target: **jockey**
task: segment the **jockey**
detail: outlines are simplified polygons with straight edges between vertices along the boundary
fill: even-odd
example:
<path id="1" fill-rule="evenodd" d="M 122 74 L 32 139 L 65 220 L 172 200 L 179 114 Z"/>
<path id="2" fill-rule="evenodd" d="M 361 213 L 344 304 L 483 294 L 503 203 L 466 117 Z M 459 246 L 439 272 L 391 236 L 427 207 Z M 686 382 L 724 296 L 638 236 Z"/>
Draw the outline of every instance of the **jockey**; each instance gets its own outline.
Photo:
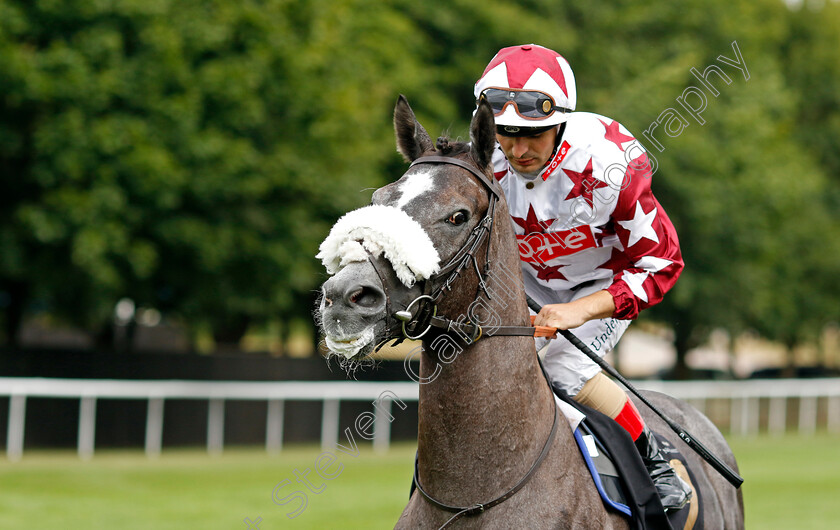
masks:
<path id="1" fill-rule="evenodd" d="M 498 144 L 493 160 L 495 176 L 504 190 L 517 237 L 526 292 L 543 307 L 534 324 L 570 330 L 601 357 L 611 351 L 630 323 L 641 310 L 658 303 L 675 282 L 684 267 L 675 228 L 651 191 L 652 167 L 644 149 L 621 123 L 597 114 L 575 111 L 576 85 L 569 63 L 555 51 L 533 44 L 503 48 L 497 53 L 475 85 L 475 97 L 489 102 L 494 110 Z M 624 391 L 593 362 L 563 337 L 549 341 L 541 355 L 549 378 L 577 401 L 611 417 L 630 433 L 652 478 L 665 510 L 680 509 L 689 499 L 692 490 L 673 470 L 639 413 Z M 537 339 L 540 350 L 547 339 Z"/>

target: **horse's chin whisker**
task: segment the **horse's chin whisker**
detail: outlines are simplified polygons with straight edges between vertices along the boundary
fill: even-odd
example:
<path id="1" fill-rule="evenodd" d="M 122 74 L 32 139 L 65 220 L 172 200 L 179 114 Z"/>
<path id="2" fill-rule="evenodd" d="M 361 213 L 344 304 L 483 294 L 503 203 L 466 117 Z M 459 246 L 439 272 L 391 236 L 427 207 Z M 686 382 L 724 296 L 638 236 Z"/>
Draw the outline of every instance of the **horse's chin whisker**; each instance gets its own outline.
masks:
<path id="1" fill-rule="evenodd" d="M 341 370 L 342 369 L 348 377 L 355 379 L 357 371 L 375 367 L 378 364 L 376 360 L 370 358 L 367 354 L 350 358 L 349 359 L 340 354 L 329 352 L 326 358 L 330 366 L 330 361 L 335 360 Z"/>

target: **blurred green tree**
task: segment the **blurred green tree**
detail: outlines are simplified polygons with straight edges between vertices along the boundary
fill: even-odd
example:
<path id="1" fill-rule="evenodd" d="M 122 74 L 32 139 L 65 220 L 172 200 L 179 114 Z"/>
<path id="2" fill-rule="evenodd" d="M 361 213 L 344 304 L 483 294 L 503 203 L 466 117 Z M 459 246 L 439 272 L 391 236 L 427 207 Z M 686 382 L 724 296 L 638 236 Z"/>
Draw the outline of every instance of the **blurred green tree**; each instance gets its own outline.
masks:
<path id="1" fill-rule="evenodd" d="M 806 315 L 817 324 L 840 322 L 840 286 L 836 280 L 840 273 L 840 198 L 840 93 L 836 90 L 840 83 L 840 3 L 808 0 L 798 5 L 791 12 L 790 29 L 781 54 L 785 77 L 794 92 L 795 117 L 791 126 L 792 134 L 799 140 L 798 147 L 816 161 L 829 180 L 829 187 L 816 190 L 810 198 L 811 206 L 825 207 L 822 222 L 811 226 L 799 226 L 801 254 L 810 256 L 808 260 L 793 263 L 792 278 L 805 278 L 810 290 L 817 291 L 798 298 L 800 306 L 796 308 L 796 315 Z M 789 330 L 783 339 L 790 351 L 802 334 Z M 804 328 L 812 333 L 814 325 Z"/>
<path id="2" fill-rule="evenodd" d="M 426 123 L 468 123 L 468 111 L 459 116 L 453 103 L 500 41 L 521 39 L 540 20 L 527 10 L 514 9 L 502 2 L 459 1 L 446 8 L 401 1 L 379 4 L 358 0 L 271 1 L 208 0 L 92 3 L 0 1 L 0 159 L 4 169 L 4 191 L 0 200 L 0 275 L 7 341 L 14 342 L 23 314 L 36 299 L 54 315 L 106 337 L 115 302 L 124 296 L 182 317 L 193 329 L 210 326 L 218 342 L 235 342 L 252 322 L 309 318 L 315 289 L 324 275 L 313 256 L 329 227 L 341 214 L 368 201 L 370 191 L 405 168 L 393 148 L 390 113 L 397 94 L 405 91 Z M 469 93 L 459 99 L 472 105 Z"/>
<path id="3" fill-rule="evenodd" d="M 235 342 L 251 323 L 310 318 L 314 291 L 325 275 L 314 257 L 318 244 L 341 213 L 367 203 L 372 189 L 401 174 L 406 167 L 394 151 L 390 113 L 398 92 L 405 94 L 432 135 L 441 128 L 456 136 L 465 130 L 474 105 L 472 85 L 494 53 L 503 46 L 534 41 L 557 50 L 569 59 L 578 80 L 578 110 L 602 113 L 624 123 L 659 161 L 653 189 L 678 228 L 687 268 L 672 292 L 645 316 L 673 324 L 679 361 L 716 326 L 734 333 L 750 328 L 789 344 L 814 336 L 828 320 L 837 320 L 840 187 L 838 106 L 840 10 L 836 2 L 791 9 L 776 0 L 669 3 L 658 0 L 628 3 L 551 1 L 453 0 L 445 5 L 397 0 L 375 3 L 359 0 L 120 0 L 102 3 L 0 0 L 0 157 L 4 179 L 0 196 L 0 303 L 8 341 L 13 341 L 23 315 L 35 299 L 62 319 L 106 335 L 116 301 L 125 296 L 183 318 L 192 328 L 209 327 L 219 342 Z M 720 65 L 733 81 L 719 84 L 720 96 L 708 96 L 702 125 L 693 120 L 676 136 L 658 135 L 661 151 L 642 136 L 666 108 L 682 109 L 675 100 L 688 87 L 700 84 L 690 71 Z M 735 40 L 749 70 L 749 80 L 717 57 L 732 57 Z"/>
<path id="4" fill-rule="evenodd" d="M 840 179 L 840 94 L 837 89 L 840 84 L 840 15 L 840 3 L 808 0 L 804 2 L 791 12 L 789 35 L 782 50 L 782 56 L 787 80 L 797 93 L 796 103 L 797 117 L 794 134 L 801 139 L 804 147 L 814 154 L 836 184 Z"/>
<path id="5" fill-rule="evenodd" d="M 657 159 L 659 166 L 653 181 L 654 191 L 676 225 L 687 267 L 665 300 L 642 317 L 669 322 L 674 330 L 679 375 L 686 375 L 685 357 L 688 350 L 702 342 L 713 328 L 724 328 L 734 335 L 746 329 L 757 329 L 764 337 L 788 343 L 815 338 L 825 324 L 837 316 L 838 288 L 830 283 L 838 268 L 822 249 L 837 247 L 838 235 L 826 199 L 834 189 L 817 159 L 800 142 L 802 132 L 809 129 L 812 117 L 797 116 L 797 103 L 803 87 L 791 84 L 784 69 L 787 43 L 793 35 L 812 35 L 810 27 L 797 21 L 783 2 L 767 0 L 756 2 L 697 2 L 670 4 L 654 1 L 621 5 L 610 9 L 600 2 L 562 6 L 580 34 L 588 37 L 572 44 L 568 54 L 578 78 L 579 109 L 603 113 L 622 121 Z M 661 149 L 642 135 L 667 108 L 677 109 L 687 121 L 684 130 L 667 136 L 660 125 L 657 134 Z M 703 89 L 707 101 L 700 124 L 676 100 L 691 85 Z M 691 72 L 692 67 L 702 74 L 709 65 L 717 65 L 730 79 L 729 84 L 712 74 L 711 79 L 721 94 L 713 96 Z M 750 77 L 719 59 L 720 55 L 736 60 L 733 41 L 737 43 Z M 821 32 L 839 35 L 840 27 L 825 25 Z M 831 41 L 820 35 L 819 43 Z"/>
<path id="6" fill-rule="evenodd" d="M 412 59 L 418 43 L 407 19 L 396 11 L 353 0 L 300 2 L 214 1 L 24 2 L 0 1 L 0 157 L 4 173 L 0 212 L 0 290 L 5 291 L 6 338 L 13 343 L 23 313 L 33 299 L 45 302 L 50 312 L 88 330 L 106 331 L 116 301 L 123 297 L 179 315 L 192 326 L 209 325 L 220 342 L 236 342 L 251 322 L 309 316 L 320 267 L 314 259 L 317 244 L 338 215 L 369 200 L 360 190 L 381 184 L 384 164 L 395 158 L 388 118 L 398 90 L 420 79 L 420 64 Z"/>

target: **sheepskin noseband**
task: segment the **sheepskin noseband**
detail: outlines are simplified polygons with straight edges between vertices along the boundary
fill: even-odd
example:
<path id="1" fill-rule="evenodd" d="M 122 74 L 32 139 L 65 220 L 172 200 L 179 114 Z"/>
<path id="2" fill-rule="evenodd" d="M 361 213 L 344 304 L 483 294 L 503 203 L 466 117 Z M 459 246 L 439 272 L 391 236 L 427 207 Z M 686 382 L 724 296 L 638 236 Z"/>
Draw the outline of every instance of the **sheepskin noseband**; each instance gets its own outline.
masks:
<path id="1" fill-rule="evenodd" d="M 410 287 L 417 281 L 427 279 L 439 270 L 439 255 L 428 235 L 418 222 L 413 219 L 404 211 L 392 206 L 372 205 L 349 212 L 338 220 L 320 246 L 316 257 L 320 259 L 330 275 L 334 274 L 348 263 L 367 260 L 368 252 L 375 257 L 382 254 L 391 264 L 398 278 L 405 286 Z"/>

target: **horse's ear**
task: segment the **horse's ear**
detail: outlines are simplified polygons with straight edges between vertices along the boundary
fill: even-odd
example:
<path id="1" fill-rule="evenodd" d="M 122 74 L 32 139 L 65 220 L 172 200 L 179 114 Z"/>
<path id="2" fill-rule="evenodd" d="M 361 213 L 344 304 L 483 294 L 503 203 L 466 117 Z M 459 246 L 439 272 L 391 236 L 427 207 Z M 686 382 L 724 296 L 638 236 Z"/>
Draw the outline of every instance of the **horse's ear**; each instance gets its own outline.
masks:
<path id="1" fill-rule="evenodd" d="M 434 144 L 431 138 L 427 132 L 417 120 L 415 115 L 404 95 L 400 95 L 397 101 L 394 113 L 394 125 L 398 152 L 402 155 L 407 162 L 411 162 L 421 156 L 424 152 L 434 150 Z"/>
<path id="2" fill-rule="evenodd" d="M 482 170 L 491 163 L 493 152 L 495 148 L 496 140 L 494 114 L 489 103 L 483 100 L 479 104 L 477 109 L 473 117 L 470 128 L 471 152 L 474 159 Z"/>

